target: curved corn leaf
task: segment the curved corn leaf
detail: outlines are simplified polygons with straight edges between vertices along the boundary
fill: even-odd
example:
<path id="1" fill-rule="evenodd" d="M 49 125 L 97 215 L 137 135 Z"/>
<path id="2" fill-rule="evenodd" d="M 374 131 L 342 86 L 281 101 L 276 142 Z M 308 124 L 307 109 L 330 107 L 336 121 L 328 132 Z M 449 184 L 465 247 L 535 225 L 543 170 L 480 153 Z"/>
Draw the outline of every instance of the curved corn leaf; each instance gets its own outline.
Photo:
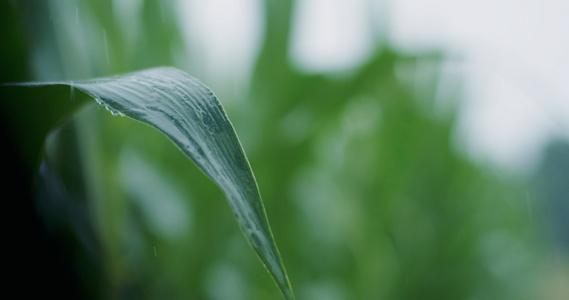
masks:
<path id="1" fill-rule="evenodd" d="M 26 83 L 20 85 L 32 86 L 57 85 L 64 84 L 83 91 L 95 98 L 100 105 L 104 105 L 111 113 L 130 117 L 156 128 L 166 135 L 206 174 L 223 190 L 234 213 L 249 242 L 276 282 L 286 299 L 294 299 L 291 287 L 270 229 L 254 176 L 234 129 L 219 101 L 209 88 L 184 72 L 170 67 L 161 67 L 119 76 L 82 81 L 68 82 Z"/>

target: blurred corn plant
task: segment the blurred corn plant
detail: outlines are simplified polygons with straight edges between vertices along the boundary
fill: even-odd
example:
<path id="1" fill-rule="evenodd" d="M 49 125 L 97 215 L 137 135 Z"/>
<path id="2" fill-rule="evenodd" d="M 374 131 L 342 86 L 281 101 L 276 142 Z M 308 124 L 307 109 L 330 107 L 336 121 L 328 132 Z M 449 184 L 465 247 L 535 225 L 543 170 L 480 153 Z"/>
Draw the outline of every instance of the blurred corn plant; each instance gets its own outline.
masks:
<path id="1" fill-rule="evenodd" d="M 222 89 L 223 82 L 207 82 L 219 94 L 241 138 L 256 176 L 287 269 L 298 299 L 542 299 L 541 257 L 545 253 L 540 246 L 539 213 L 528 210 L 528 189 L 469 161 L 454 146 L 455 105 L 461 94 L 459 78 L 446 93 L 438 93 L 445 57 L 438 54 L 404 55 L 379 42 L 371 58 L 355 70 L 337 74 L 305 74 L 291 66 L 288 53 L 294 1 L 264 1 L 264 39 L 246 95 Z M 13 178 L 11 202 L 36 199 L 13 210 L 29 217 L 10 215 L 17 265 L 11 271 L 22 295 L 52 294 L 97 299 L 277 299 L 281 296 L 245 241 L 220 190 L 160 133 L 141 124 L 113 116 L 96 105 L 85 105 L 85 95 L 58 86 L 27 95 L 10 94 L 4 98 L 36 99 L 12 103 L 3 110 L 3 123 L 9 143 L 8 154 L 19 157 L 7 170 L 18 170 L 19 162 L 24 163 L 24 170 L 5 173 Z M 163 65 L 176 66 L 199 78 L 205 73 L 182 41 L 174 1 L 76 1 L 15 1 L 2 4 L 4 49 L 2 82 L 42 80 L 49 81 L 99 77 Z M 35 175 L 34 194 L 27 200 L 25 196 Z M 67 123 L 60 120 L 77 107 L 81 107 Z M 36 231 L 47 227 L 48 236 Z M 43 223 L 32 213 L 37 210 Z"/>

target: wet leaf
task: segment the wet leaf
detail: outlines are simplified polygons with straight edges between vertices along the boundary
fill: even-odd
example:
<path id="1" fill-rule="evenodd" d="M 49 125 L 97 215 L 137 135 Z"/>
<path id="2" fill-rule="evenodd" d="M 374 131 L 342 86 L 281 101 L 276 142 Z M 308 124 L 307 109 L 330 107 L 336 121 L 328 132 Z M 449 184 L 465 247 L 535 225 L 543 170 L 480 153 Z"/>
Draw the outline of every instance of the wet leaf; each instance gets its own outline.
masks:
<path id="1" fill-rule="evenodd" d="M 294 299 L 291 287 L 270 229 L 254 176 L 234 129 L 221 104 L 211 90 L 199 81 L 180 70 L 168 67 L 161 67 L 114 77 L 71 82 L 26 83 L 21 85 L 29 86 L 68 85 L 83 91 L 91 96 L 114 115 L 127 116 L 156 128 L 166 135 L 206 174 L 223 190 L 234 213 L 248 240 L 287 299 Z"/>

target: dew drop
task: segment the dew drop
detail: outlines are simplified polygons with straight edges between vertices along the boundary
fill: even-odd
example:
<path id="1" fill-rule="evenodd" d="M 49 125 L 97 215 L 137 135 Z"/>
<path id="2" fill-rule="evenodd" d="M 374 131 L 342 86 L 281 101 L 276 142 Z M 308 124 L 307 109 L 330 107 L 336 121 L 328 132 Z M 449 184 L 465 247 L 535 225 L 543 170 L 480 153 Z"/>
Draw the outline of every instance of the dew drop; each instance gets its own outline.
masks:
<path id="1" fill-rule="evenodd" d="M 108 105 L 104 105 L 107 111 L 108 111 L 114 116 L 119 116 L 123 117 L 126 116 L 122 113 L 113 109 L 109 106 Z"/>
<path id="2" fill-rule="evenodd" d="M 253 229 L 249 230 L 248 231 L 248 235 L 252 244 L 254 248 L 261 249 L 262 247 L 262 243 L 259 232 Z"/>
<path id="3" fill-rule="evenodd" d="M 116 114 L 113 110 L 108 107 L 110 106 L 105 105 L 106 110 L 110 112 L 114 117 Z"/>

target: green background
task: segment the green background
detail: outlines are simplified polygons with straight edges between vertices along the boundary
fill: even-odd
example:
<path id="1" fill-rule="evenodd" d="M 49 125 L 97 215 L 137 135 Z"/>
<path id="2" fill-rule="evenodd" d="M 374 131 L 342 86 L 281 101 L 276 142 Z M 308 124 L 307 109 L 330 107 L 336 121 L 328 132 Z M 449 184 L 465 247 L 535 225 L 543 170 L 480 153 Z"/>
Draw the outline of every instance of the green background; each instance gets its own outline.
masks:
<path id="1" fill-rule="evenodd" d="M 349 72 L 306 74 L 292 67 L 288 55 L 293 1 L 265 1 L 262 45 L 247 88 L 237 91 L 207 73 L 198 56 L 185 47 L 173 1 L 141 1 L 140 10 L 129 19 L 118 18 L 111 1 L 76 1 L 2 1 L 2 82 L 72 80 L 120 74 L 163 65 L 175 66 L 201 79 L 218 95 L 235 127 L 256 176 L 275 237 L 297 299 L 565 299 L 569 294 L 568 236 L 568 144 L 554 142 L 536 175 L 520 177 L 505 176 L 490 166 L 477 165 L 455 147 L 456 104 L 441 110 L 437 102 L 460 103 L 462 78 L 456 78 L 452 92 L 442 96 L 435 94 L 445 56 L 439 53 L 401 54 L 379 39 L 373 55 L 362 66 Z M 2 156 L 5 198 L 9 250 L 13 252 L 12 289 L 22 295 L 55 295 L 93 299 L 281 299 L 281 294 L 244 238 L 220 190 L 195 167 L 166 137 L 146 125 L 110 114 L 79 92 L 60 87 L 40 88 L 2 87 L 2 137 L 7 142 Z M 425 80 L 415 75 L 426 66 L 429 76 Z M 415 89 L 418 79 L 425 88 Z"/>

